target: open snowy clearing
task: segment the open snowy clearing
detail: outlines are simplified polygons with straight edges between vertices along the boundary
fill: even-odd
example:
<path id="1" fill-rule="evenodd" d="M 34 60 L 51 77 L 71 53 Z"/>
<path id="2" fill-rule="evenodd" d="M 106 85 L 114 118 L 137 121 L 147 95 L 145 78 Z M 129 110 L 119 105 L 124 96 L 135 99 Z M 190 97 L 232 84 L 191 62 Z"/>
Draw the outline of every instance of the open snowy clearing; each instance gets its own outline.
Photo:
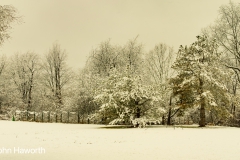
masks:
<path id="1" fill-rule="evenodd" d="M 0 133 L 0 159 L 7 160 L 43 160 L 41 159 L 50 160 L 77 160 L 75 159 L 84 160 L 129 160 L 154 160 L 158 159 L 163 160 L 218 160 L 240 160 L 240 129 L 238 128 L 219 127 L 199 128 L 177 128 L 161 126 L 162 127 L 152 127 L 141 129 L 136 128 L 114 129 L 107 129 L 102 125 L 63 124 L 57 123 L 15 122 L 9 121 L 0 121 L 1 130 Z M 20 150 L 35 149 L 40 147 L 44 149 L 45 153 L 41 152 L 29 153 L 20 153 Z"/>

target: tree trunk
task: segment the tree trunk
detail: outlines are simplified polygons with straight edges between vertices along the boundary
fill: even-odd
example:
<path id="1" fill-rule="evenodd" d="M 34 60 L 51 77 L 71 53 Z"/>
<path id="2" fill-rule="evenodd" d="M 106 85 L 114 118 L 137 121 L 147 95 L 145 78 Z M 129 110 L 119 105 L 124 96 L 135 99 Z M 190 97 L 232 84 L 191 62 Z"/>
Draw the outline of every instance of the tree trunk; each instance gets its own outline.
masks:
<path id="1" fill-rule="evenodd" d="M 2 102 L 0 102 L 0 114 L 2 114 Z"/>
<path id="2" fill-rule="evenodd" d="M 165 125 L 165 116 L 163 114 L 162 119 L 162 125 Z"/>
<path id="3" fill-rule="evenodd" d="M 205 127 L 205 99 L 206 98 L 202 97 L 203 89 L 203 80 L 201 79 L 199 79 L 200 85 L 200 91 L 201 101 L 200 112 L 200 116 L 199 127 Z"/>
<path id="4" fill-rule="evenodd" d="M 171 107 L 172 101 L 172 97 L 170 95 L 169 106 L 170 106 L 168 114 L 167 125 L 171 125 L 171 114 L 172 108 Z"/>
<path id="5" fill-rule="evenodd" d="M 136 112 L 136 118 L 140 118 L 140 114 L 141 110 L 138 106 Z"/>
<path id="6" fill-rule="evenodd" d="M 31 107 L 32 99 L 32 94 L 33 80 L 33 71 L 31 75 L 30 84 L 29 90 L 28 93 L 29 91 L 28 98 L 28 107 L 27 105 L 28 110 L 31 110 L 32 105 Z"/>
<path id="7" fill-rule="evenodd" d="M 201 105 L 200 112 L 200 116 L 199 127 L 205 127 L 205 103 L 202 103 Z"/>
<path id="8" fill-rule="evenodd" d="M 214 122 L 213 114 L 213 111 L 210 112 L 211 122 L 212 124 L 216 124 Z"/>
<path id="9" fill-rule="evenodd" d="M 167 125 L 171 125 L 171 110 L 172 110 L 170 106 L 168 114 Z"/>
<path id="10" fill-rule="evenodd" d="M 236 118 L 235 114 L 236 110 L 235 104 L 233 104 L 233 110 L 232 115 L 233 113 L 232 121 L 232 125 L 235 126 Z"/>

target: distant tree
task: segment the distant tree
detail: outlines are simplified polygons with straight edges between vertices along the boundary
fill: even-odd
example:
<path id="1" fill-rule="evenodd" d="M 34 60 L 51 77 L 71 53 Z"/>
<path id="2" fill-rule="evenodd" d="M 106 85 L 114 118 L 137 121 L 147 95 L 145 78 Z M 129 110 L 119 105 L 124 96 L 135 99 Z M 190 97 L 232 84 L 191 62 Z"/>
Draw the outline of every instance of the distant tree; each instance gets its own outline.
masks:
<path id="1" fill-rule="evenodd" d="M 9 5 L 5 5 L 1 6 L 0 4 L 0 46 L 2 45 L 4 41 L 10 37 L 9 32 L 9 30 L 13 27 L 11 26 L 13 22 L 18 20 L 21 18 L 17 16 L 17 12 L 16 8 L 12 7 L 14 6 Z"/>
<path id="2" fill-rule="evenodd" d="M 143 45 L 138 43 L 137 41 L 138 35 L 137 37 L 131 40 L 129 40 L 127 44 L 123 46 L 122 55 L 124 62 L 124 70 L 127 66 L 128 68 L 129 74 L 133 75 L 133 76 L 137 75 L 141 75 L 143 70 L 143 55 L 144 57 L 143 50 Z"/>
<path id="3" fill-rule="evenodd" d="M 115 68 L 120 69 L 122 65 L 121 54 L 121 47 L 115 46 L 113 46 L 110 42 L 110 40 L 107 40 L 107 41 L 100 43 L 100 45 L 95 49 L 90 52 L 90 55 L 88 59 L 86 67 L 88 68 L 88 70 L 92 72 L 92 74 L 98 75 L 102 77 L 109 76 L 109 73 L 112 68 Z"/>
<path id="4" fill-rule="evenodd" d="M 1 110 L 3 102 L 5 98 L 3 95 L 4 93 L 3 92 L 3 88 L 2 88 L 4 84 L 4 78 L 2 76 L 3 71 L 6 65 L 6 58 L 3 56 L 1 56 L 0 59 L 0 89 L 1 87 L 0 96 L 0 114 L 2 111 Z"/>
<path id="5" fill-rule="evenodd" d="M 80 70 L 78 77 L 78 85 L 77 90 L 75 93 L 75 107 L 76 111 L 78 111 L 80 118 L 83 124 L 86 119 L 86 118 L 90 118 L 99 108 L 94 101 L 94 99 L 95 93 L 100 84 L 101 79 L 102 79 L 100 75 L 96 75 L 89 70 L 88 69 L 86 66 L 85 68 Z M 93 121 L 97 119 L 92 119 Z"/>
<path id="6" fill-rule="evenodd" d="M 0 77 L 6 65 L 6 57 L 5 56 L 1 56 L 0 59 Z"/>
<path id="7" fill-rule="evenodd" d="M 171 67 L 173 63 L 175 58 L 175 54 L 173 48 L 166 45 L 166 44 L 161 43 L 157 45 L 156 45 L 153 50 L 152 50 L 146 54 L 145 59 L 146 70 L 148 77 L 148 81 L 150 81 L 152 83 L 159 84 L 163 84 L 167 83 L 168 79 L 174 74 L 174 70 Z"/>
<path id="8" fill-rule="evenodd" d="M 3 70 L 1 71 L 0 80 L 0 112 L 2 112 L 2 114 L 6 114 L 10 113 L 9 115 L 11 118 L 11 112 L 12 114 L 15 109 L 19 109 L 19 107 L 27 106 L 23 103 L 23 102 L 18 91 L 16 86 L 13 81 L 13 78 L 11 74 L 12 68 L 12 66 L 9 59 L 6 59 L 5 57 L 1 60 L 3 60 L 1 64 L 4 64 Z"/>
<path id="9" fill-rule="evenodd" d="M 129 40 L 127 44 L 123 46 L 112 45 L 108 39 L 107 41 L 100 43 L 100 44 L 97 48 L 91 51 L 88 60 L 86 64 L 86 68 L 93 74 L 98 76 L 103 77 L 109 76 L 111 69 L 116 69 L 120 72 L 124 72 L 128 66 L 129 72 L 134 75 L 141 74 L 143 62 L 143 49 L 142 45 L 137 43 L 137 37 L 133 40 Z"/>
<path id="10" fill-rule="evenodd" d="M 171 119 L 175 114 L 175 110 L 173 106 L 172 99 L 172 90 L 169 84 L 169 79 L 174 75 L 174 71 L 171 67 L 174 61 L 176 56 L 174 51 L 172 47 L 167 46 L 166 44 L 161 43 L 157 45 L 156 45 L 153 50 L 152 50 L 145 55 L 144 63 L 145 71 L 144 76 L 146 83 L 151 84 L 151 85 L 156 87 L 163 96 L 162 102 L 160 105 L 167 111 L 164 111 L 168 114 L 167 119 L 167 124 L 170 125 L 171 123 Z M 166 117 L 163 114 L 164 118 Z"/>
<path id="11" fill-rule="evenodd" d="M 59 109 L 62 107 L 63 103 L 63 98 L 62 94 L 64 86 L 66 86 L 70 81 L 72 77 L 72 72 L 70 68 L 69 69 L 66 63 L 67 55 L 65 51 L 61 49 L 59 44 L 54 44 L 53 46 L 45 56 L 42 64 L 43 74 L 43 80 L 42 78 L 43 83 L 47 88 L 46 94 L 45 95 L 52 101 L 55 106 L 55 109 Z"/>
<path id="12" fill-rule="evenodd" d="M 31 110 L 32 104 L 32 95 L 34 87 L 35 77 L 37 70 L 38 72 L 39 64 L 39 60 L 38 55 L 32 52 L 28 52 L 24 54 L 16 54 L 12 57 L 11 61 L 11 68 L 10 72 L 12 77 L 12 79 L 16 87 L 17 91 L 18 91 L 23 102 L 27 107 L 26 109 L 29 110 Z"/>
<path id="13" fill-rule="evenodd" d="M 177 76 L 172 79 L 171 82 L 172 83 L 174 96 L 178 97 L 177 105 L 184 109 L 190 107 L 199 107 L 200 113 L 200 117 L 199 126 L 204 127 L 206 122 L 205 119 L 205 115 L 206 109 L 213 108 L 216 110 L 225 111 L 227 112 L 226 107 L 228 107 L 231 98 L 225 85 L 223 82 L 223 80 L 228 78 L 229 76 L 222 68 L 220 61 L 220 55 L 217 51 L 217 46 L 215 41 L 211 41 L 206 37 L 197 36 L 197 41 L 193 43 L 190 47 L 186 47 L 180 46 L 177 57 L 176 61 L 172 67 L 177 71 Z"/>

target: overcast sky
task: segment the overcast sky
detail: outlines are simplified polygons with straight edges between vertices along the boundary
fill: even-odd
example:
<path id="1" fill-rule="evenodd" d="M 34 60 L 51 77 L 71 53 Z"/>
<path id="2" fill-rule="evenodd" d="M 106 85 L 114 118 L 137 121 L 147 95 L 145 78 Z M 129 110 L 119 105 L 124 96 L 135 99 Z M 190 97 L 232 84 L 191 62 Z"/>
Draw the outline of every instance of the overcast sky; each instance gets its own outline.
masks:
<path id="1" fill-rule="evenodd" d="M 139 35 L 138 41 L 144 45 L 146 51 L 152 49 L 154 45 L 161 42 L 174 47 L 176 51 L 180 45 L 188 45 L 195 41 L 195 37 L 200 33 L 201 29 L 213 23 L 217 17 L 219 7 L 223 4 L 227 4 L 230 0 L 0 0 L 0 5 L 10 4 L 14 6 L 22 17 L 24 23 L 17 25 L 11 30 L 11 37 L 0 49 L 0 54 L 5 54 L 9 56 L 16 52 L 22 52 L 33 51 L 39 54 L 45 54 L 54 42 L 58 42 L 61 46 L 68 54 L 68 58 L 69 66 L 76 68 L 83 68 L 88 55 L 91 50 L 96 47 L 102 42 L 111 39 L 112 44 L 124 45 L 131 39 Z"/>

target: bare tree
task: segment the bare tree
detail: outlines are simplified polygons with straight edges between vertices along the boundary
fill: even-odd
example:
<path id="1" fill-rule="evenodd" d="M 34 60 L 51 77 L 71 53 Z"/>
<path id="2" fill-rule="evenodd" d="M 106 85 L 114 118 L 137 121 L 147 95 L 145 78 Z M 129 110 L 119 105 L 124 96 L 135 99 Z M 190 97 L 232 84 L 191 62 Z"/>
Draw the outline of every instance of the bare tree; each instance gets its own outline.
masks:
<path id="1" fill-rule="evenodd" d="M 5 5 L 1 6 L 0 4 L 0 45 L 2 45 L 4 41 L 10 37 L 9 32 L 9 31 L 12 27 L 11 26 L 12 22 L 16 21 L 20 19 L 21 18 L 17 16 L 17 12 L 15 8 L 13 6 L 9 5 Z"/>
<path id="2" fill-rule="evenodd" d="M 67 56 L 66 51 L 61 49 L 59 44 L 55 43 L 53 46 L 45 56 L 45 58 L 42 66 L 44 74 L 43 72 L 43 76 L 44 75 L 43 81 L 45 85 L 48 89 L 50 91 L 48 97 L 52 98 L 57 109 L 63 105 L 62 94 L 63 87 L 70 81 L 71 77 L 71 72 L 69 68 L 68 68 L 66 64 L 66 60 Z"/>
<path id="3" fill-rule="evenodd" d="M 0 45 L 1 47 L 4 42 L 4 41 L 8 39 L 10 36 L 9 30 L 12 28 L 12 23 L 15 21 L 19 21 L 20 19 L 20 17 L 17 17 L 17 13 L 16 9 L 12 6 L 8 5 L 0 5 Z M 5 70 L 6 62 L 6 58 L 3 56 L 2 56 L 0 61 L 0 75 L 2 74 L 3 70 L 4 68 Z M 2 88 L 3 86 L 1 85 L 1 90 L 0 95 L 1 97 L 3 93 L 1 92 L 5 89 Z M 0 107 L 2 103 L 2 100 L 0 100 Z"/>
<path id="4" fill-rule="evenodd" d="M 163 102 L 162 104 L 164 108 L 168 109 L 167 123 L 170 125 L 171 118 L 176 114 L 175 111 L 172 115 L 173 110 L 172 109 L 172 101 L 171 90 L 168 81 L 173 75 L 174 71 L 171 67 L 175 59 L 175 54 L 173 48 L 174 47 L 170 47 L 165 44 L 161 43 L 160 43 L 154 47 L 154 49 L 147 53 L 145 57 L 145 68 L 146 66 L 145 73 L 146 71 L 145 76 L 147 83 L 151 83 L 150 84 L 155 86 L 157 90 L 161 93 L 163 98 Z M 163 114 L 163 122 L 165 121 L 165 117 Z"/>
<path id="5" fill-rule="evenodd" d="M 91 52 L 89 58 L 87 62 L 86 68 L 92 72 L 93 74 L 97 74 L 101 76 L 109 76 L 109 73 L 112 68 L 116 68 L 119 69 L 122 67 L 123 63 L 121 58 L 122 48 L 117 46 L 113 46 L 110 42 L 110 40 L 106 40 L 108 41 L 103 42 L 95 49 Z"/>
<path id="6" fill-rule="evenodd" d="M 2 75 L 1 77 L 4 68 L 5 68 L 6 63 L 6 59 L 3 55 L 0 60 L 0 84 L 1 88 L 0 95 L 0 114 L 2 111 L 1 112 L 3 98 L 2 96 L 3 92 L 2 94 L 2 84 L 1 86 Z"/>
<path id="7" fill-rule="evenodd" d="M 222 59 L 226 67 L 230 68 L 235 72 L 235 76 L 233 76 L 231 82 L 229 81 L 228 83 L 229 89 L 235 98 L 237 95 L 237 89 L 239 85 L 240 79 L 240 4 L 235 3 L 231 1 L 230 1 L 228 5 L 224 5 L 220 7 L 219 12 L 219 16 L 213 25 L 206 28 L 202 31 L 205 35 L 207 35 L 213 39 L 217 39 L 216 40 L 219 46 L 219 49 L 223 52 L 225 56 Z M 233 101 L 231 109 L 231 113 L 235 116 L 236 106 L 234 102 Z"/>
<path id="8" fill-rule="evenodd" d="M 31 110 L 32 104 L 32 94 L 34 86 L 35 76 L 35 75 L 37 71 L 39 58 L 38 57 L 35 53 L 31 52 L 28 52 L 24 54 L 16 54 L 12 57 L 11 68 L 10 73 L 11 71 L 12 78 L 14 83 L 17 88 L 17 89 L 21 95 L 21 100 L 22 98 L 23 103 L 27 105 L 27 110 Z"/>
<path id="9" fill-rule="evenodd" d="M 219 18 L 215 21 L 214 25 L 210 26 L 207 30 L 211 30 L 206 34 L 210 34 L 210 36 L 216 39 L 218 44 L 226 56 L 225 57 L 227 63 L 226 66 L 234 70 L 234 71 L 238 77 L 239 83 L 240 81 L 239 75 L 240 71 L 240 4 L 237 4 L 230 1 L 228 5 L 224 5 L 220 7 L 219 14 Z"/>
<path id="10" fill-rule="evenodd" d="M 131 72 L 129 74 L 137 75 L 141 74 L 143 63 L 143 47 L 141 43 L 140 45 L 137 41 L 138 35 L 135 39 L 131 40 L 124 46 L 123 50 L 123 54 L 124 64 L 130 69 L 127 69 Z"/>
<path id="11" fill-rule="evenodd" d="M 158 84 L 162 84 L 166 83 L 169 78 L 174 74 L 174 70 L 171 67 L 174 61 L 175 57 L 173 48 L 168 46 L 165 44 L 159 43 L 161 44 L 156 45 L 153 50 L 151 50 L 148 54 L 147 53 L 145 58 L 146 70 L 148 74 L 148 80 L 150 79 L 153 83 Z"/>
<path id="12" fill-rule="evenodd" d="M 127 70 L 125 69 L 129 68 L 128 70 L 133 74 L 140 74 L 140 71 L 143 60 L 143 56 L 142 45 L 137 43 L 137 36 L 134 40 L 130 40 L 127 44 L 123 46 L 119 46 L 110 44 L 110 40 L 103 42 L 95 49 L 91 52 L 89 58 L 87 62 L 86 68 L 92 72 L 94 74 L 100 75 L 102 77 L 109 76 L 110 72 L 110 70 L 114 68 L 121 72 Z"/>

